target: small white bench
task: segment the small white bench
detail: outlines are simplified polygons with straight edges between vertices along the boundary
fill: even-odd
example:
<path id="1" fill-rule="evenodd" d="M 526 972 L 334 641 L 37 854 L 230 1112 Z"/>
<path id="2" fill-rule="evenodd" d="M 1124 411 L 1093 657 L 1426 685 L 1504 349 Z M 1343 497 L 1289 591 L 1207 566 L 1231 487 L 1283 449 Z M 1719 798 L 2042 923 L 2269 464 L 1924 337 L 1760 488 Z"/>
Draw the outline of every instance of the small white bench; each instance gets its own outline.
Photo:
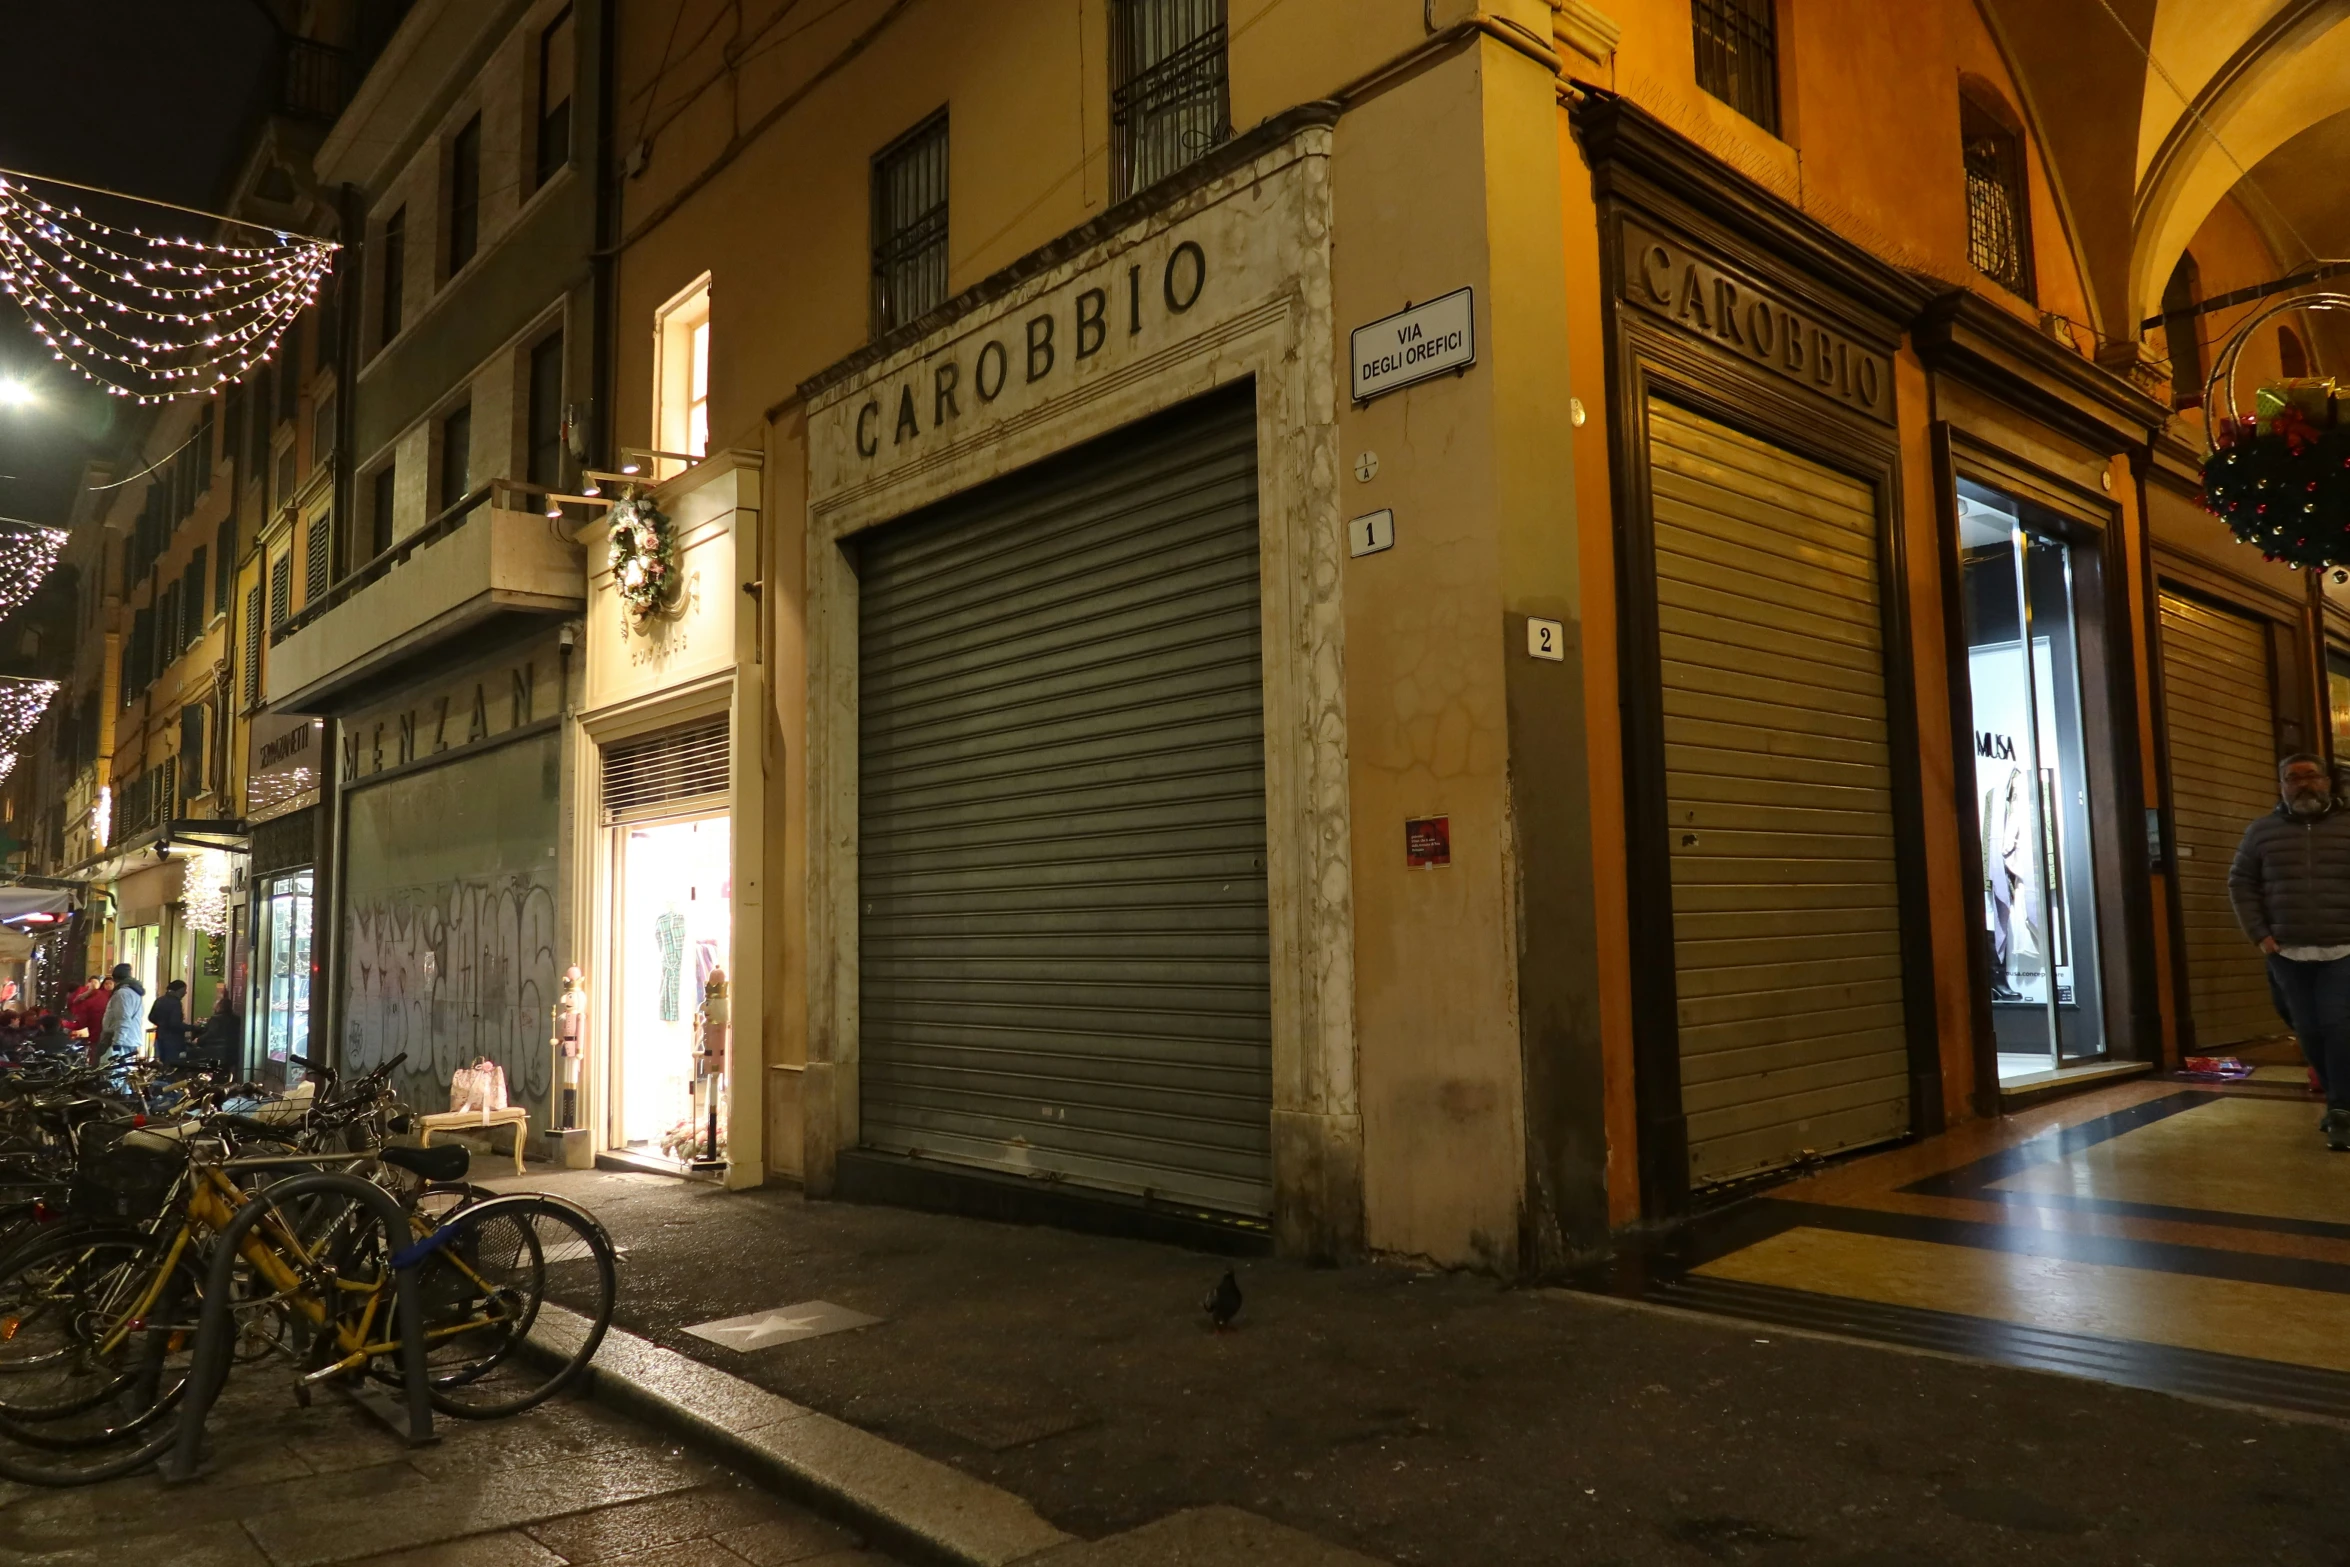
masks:
<path id="1" fill-rule="evenodd" d="M 426 1114 L 418 1118 L 421 1146 L 429 1146 L 434 1132 L 467 1131 L 486 1131 L 496 1127 L 512 1127 L 512 1152 L 517 1174 L 525 1173 L 523 1150 L 527 1135 L 528 1113 L 524 1107 L 513 1106 L 503 1109 L 486 1111 L 470 1110 Z"/>

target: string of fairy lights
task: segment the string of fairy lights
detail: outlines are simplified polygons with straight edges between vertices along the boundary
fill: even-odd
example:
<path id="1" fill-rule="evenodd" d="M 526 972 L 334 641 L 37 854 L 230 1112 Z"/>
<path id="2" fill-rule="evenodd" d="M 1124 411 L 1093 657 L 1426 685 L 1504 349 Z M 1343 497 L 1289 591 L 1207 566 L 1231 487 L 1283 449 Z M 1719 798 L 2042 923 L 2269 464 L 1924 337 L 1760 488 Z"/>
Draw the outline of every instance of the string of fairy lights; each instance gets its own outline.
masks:
<path id="1" fill-rule="evenodd" d="M 264 243 L 230 245 L 108 224 L 34 194 L 21 174 L 0 169 L 0 287 L 16 302 L 53 356 L 108 392 L 144 404 L 209 393 L 241 378 L 270 357 L 301 312 L 315 302 L 339 246 L 328 241 L 257 228 Z"/>

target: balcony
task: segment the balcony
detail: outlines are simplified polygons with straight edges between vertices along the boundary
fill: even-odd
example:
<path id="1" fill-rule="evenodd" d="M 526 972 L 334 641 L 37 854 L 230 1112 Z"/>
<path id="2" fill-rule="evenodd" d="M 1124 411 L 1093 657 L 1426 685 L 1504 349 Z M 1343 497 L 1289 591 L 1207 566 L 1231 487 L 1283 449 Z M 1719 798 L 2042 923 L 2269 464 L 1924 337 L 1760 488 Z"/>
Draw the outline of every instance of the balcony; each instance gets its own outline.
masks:
<path id="1" fill-rule="evenodd" d="M 511 621 L 579 614 L 586 602 L 583 548 L 531 502 L 530 488 L 500 480 L 480 488 L 348 575 L 273 633 L 265 667 L 264 706 L 276 712 L 330 714 L 361 700 L 429 658 L 443 657 L 459 639 L 475 640 Z"/>

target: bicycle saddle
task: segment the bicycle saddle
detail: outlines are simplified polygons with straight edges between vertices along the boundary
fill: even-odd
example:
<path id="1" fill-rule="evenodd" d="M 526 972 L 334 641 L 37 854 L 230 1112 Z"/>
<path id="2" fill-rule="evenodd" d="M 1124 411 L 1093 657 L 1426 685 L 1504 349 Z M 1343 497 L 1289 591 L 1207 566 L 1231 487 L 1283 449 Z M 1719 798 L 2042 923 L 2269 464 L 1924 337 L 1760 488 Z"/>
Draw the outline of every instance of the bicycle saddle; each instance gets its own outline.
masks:
<path id="1" fill-rule="evenodd" d="M 461 1144 L 421 1147 L 393 1146 L 380 1149 L 379 1158 L 385 1164 L 414 1173 L 426 1181 L 441 1182 L 461 1180 L 469 1170 L 470 1152 Z"/>

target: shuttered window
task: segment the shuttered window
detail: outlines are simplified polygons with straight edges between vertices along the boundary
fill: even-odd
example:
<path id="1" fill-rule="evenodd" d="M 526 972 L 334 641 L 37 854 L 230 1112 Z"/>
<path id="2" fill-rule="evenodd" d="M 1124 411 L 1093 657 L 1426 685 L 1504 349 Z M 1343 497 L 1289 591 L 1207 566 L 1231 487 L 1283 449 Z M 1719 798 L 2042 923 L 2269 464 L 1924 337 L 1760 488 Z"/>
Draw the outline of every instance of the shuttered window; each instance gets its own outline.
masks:
<path id="1" fill-rule="evenodd" d="M 730 782 L 730 730 L 728 718 L 720 717 L 649 736 L 606 745 L 603 750 L 603 804 L 607 822 L 660 809 L 680 811 L 725 804 Z"/>
<path id="2" fill-rule="evenodd" d="M 859 772 L 860 1107 L 863 1140 L 871 1147 L 1258 1216 L 1270 1208 L 1271 1024 L 1255 438 L 1251 404 L 1242 393 L 1131 428 L 860 541 Z"/>
<path id="3" fill-rule="evenodd" d="M 1874 497 L 1861 483 L 1658 400 L 1649 409 L 1682 1095 L 1693 1185 L 1713 1182 L 1907 1132 L 1910 1121 L 1898 895 Z"/>
<path id="4" fill-rule="evenodd" d="M 262 649 L 265 641 L 265 628 L 263 624 L 263 589 L 257 583 L 248 589 L 246 600 L 243 683 L 242 687 L 243 705 L 249 710 L 258 706 L 261 692 Z"/>
<path id="5" fill-rule="evenodd" d="M 2267 630 L 2261 622 L 2165 591 L 2159 599 L 2173 838 L 2195 1048 L 2206 1050 L 2285 1031 L 2269 996 L 2265 960 L 2240 929 L 2227 893 L 2227 873 L 2246 826 L 2278 804 L 2276 740 Z"/>

